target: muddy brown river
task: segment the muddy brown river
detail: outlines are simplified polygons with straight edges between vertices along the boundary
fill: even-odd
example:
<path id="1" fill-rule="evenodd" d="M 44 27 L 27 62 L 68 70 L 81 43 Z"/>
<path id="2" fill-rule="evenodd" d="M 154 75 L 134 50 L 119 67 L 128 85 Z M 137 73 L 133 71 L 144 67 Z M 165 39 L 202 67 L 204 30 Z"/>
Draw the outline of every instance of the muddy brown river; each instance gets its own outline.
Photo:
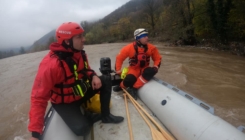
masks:
<path id="1" fill-rule="evenodd" d="M 165 44 L 154 44 L 157 46 L 162 57 L 162 64 L 156 77 L 188 93 L 212 106 L 215 110 L 215 114 L 236 127 L 241 125 L 245 126 L 245 61 L 244 57 L 235 56 L 225 52 L 220 52 L 192 47 L 170 47 Z M 1 112 L 0 117 L 0 140 L 28 140 L 30 135 L 27 129 L 28 121 L 28 115 L 30 103 L 30 93 L 39 63 L 48 51 L 43 51 L 41 52 L 33 53 L 16 56 L 0 60 L 0 108 Z M 112 44 L 86 45 L 85 49 L 88 54 L 91 67 L 99 73 L 99 62 L 101 57 L 110 57 L 112 61 L 112 68 L 114 67 L 115 57 L 119 50 L 128 43 L 114 43 Z M 126 65 L 127 61 L 123 64 Z"/>

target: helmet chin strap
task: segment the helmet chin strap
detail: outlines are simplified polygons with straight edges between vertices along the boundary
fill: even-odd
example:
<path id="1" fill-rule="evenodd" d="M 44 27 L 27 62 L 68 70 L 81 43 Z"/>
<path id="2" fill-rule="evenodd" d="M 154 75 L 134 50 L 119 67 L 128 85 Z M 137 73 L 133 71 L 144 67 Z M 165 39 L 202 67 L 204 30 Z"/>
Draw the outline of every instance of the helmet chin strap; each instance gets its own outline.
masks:
<path id="1" fill-rule="evenodd" d="M 67 40 L 69 41 L 69 46 L 66 42 L 65 44 L 65 41 L 62 42 L 62 46 L 66 48 L 66 49 L 70 48 L 73 52 L 79 52 L 79 50 L 77 50 L 74 48 L 72 39 Z"/>

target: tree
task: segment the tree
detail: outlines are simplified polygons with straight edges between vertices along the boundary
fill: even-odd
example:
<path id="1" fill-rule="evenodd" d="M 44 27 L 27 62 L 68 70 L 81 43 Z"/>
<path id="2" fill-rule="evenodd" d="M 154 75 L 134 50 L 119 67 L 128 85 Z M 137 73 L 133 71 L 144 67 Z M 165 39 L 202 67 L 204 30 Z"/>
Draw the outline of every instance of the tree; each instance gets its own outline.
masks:
<path id="1" fill-rule="evenodd" d="M 187 10 L 186 14 L 187 24 L 187 28 L 186 33 L 188 37 L 193 38 L 194 36 L 194 32 L 193 21 L 192 23 L 193 19 L 195 10 L 195 7 L 193 3 L 193 0 L 186 0 L 186 4 Z"/>
<path id="2" fill-rule="evenodd" d="M 106 38 L 109 31 L 106 31 L 105 29 L 105 25 L 103 23 L 99 23 L 95 25 L 94 25 L 89 32 L 85 35 L 87 45 L 88 44 L 90 44 L 101 43 L 107 40 L 106 39 Z"/>
<path id="3" fill-rule="evenodd" d="M 92 44 L 95 43 L 94 36 L 92 32 L 88 32 L 85 36 L 87 45 L 88 44 Z"/>
<path id="4" fill-rule="evenodd" d="M 245 7 L 244 9 L 245 1 L 243 0 L 235 0 L 237 1 L 232 1 L 232 6 L 229 15 L 228 19 L 228 23 L 227 23 L 230 28 L 228 28 L 228 32 L 227 35 L 231 40 L 244 41 L 245 41 Z"/>
<path id="5" fill-rule="evenodd" d="M 26 53 L 24 47 L 21 47 L 19 53 L 22 54 Z"/>
<path id="6" fill-rule="evenodd" d="M 175 41 L 181 38 L 188 44 L 194 44 L 196 39 L 209 39 L 209 41 L 214 42 L 218 44 L 236 40 L 243 41 L 245 40 L 245 8 L 244 10 L 245 0 L 133 0 L 124 5 L 105 17 L 104 19 L 94 23 L 89 23 L 86 21 L 81 22 L 81 24 L 87 32 L 86 39 L 89 43 L 93 43 L 110 42 L 132 38 L 132 32 L 137 28 L 141 28 L 141 27 L 149 29 L 149 33 L 159 41 Z"/>
<path id="7" fill-rule="evenodd" d="M 214 0 L 208 0 L 207 3 L 207 11 L 211 21 L 213 29 L 216 29 L 217 28 L 216 13 L 215 7 Z"/>
<path id="8" fill-rule="evenodd" d="M 80 24 L 83 28 L 85 32 L 84 33 L 85 36 L 88 31 L 89 33 L 90 27 L 91 25 L 86 21 L 82 21 Z"/>
<path id="9" fill-rule="evenodd" d="M 207 3 L 208 13 L 213 26 L 212 27 L 216 34 L 218 39 L 223 43 L 225 43 L 226 40 L 227 42 L 227 34 L 228 28 L 227 24 L 229 16 L 230 11 L 232 4 L 232 0 L 217 0 L 216 4 L 214 1 L 215 0 L 208 0 Z"/>
<path id="10" fill-rule="evenodd" d="M 158 17 L 157 12 L 156 12 L 161 5 L 160 3 L 161 3 L 160 1 L 156 0 L 143 0 L 143 2 L 142 3 L 145 8 L 145 11 L 143 16 L 141 17 L 145 17 L 146 20 L 145 21 L 151 28 L 152 32 L 155 32 L 155 28 Z M 154 37 L 154 34 L 153 35 Z"/>
<path id="11" fill-rule="evenodd" d="M 172 40 L 176 40 L 180 38 L 186 38 L 184 39 L 192 38 L 194 37 L 194 33 L 193 18 L 195 13 L 193 0 L 174 0 L 170 1 L 171 0 L 163 2 L 166 3 L 163 8 L 161 15 L 160 13 L 160 18 L 159 18 L 161 25 L 159 26 L 160 30 L 164 31 L 164 32 L 168 38 L 168 39 Z"/>
<path id="12" fill-rule="evenodd" d="M 117 24 L 117 27 L 119 31 L 119 33 L 121 37 L 120 39 L 124 40 L 128 38 L 130 34 L 131 36 L 132 32 L 132 28 L 131 28 L 132 26 L 130 24 L 130 19 L 128 17 L 124 17 L 120 19 Z"/>
<path id="13" fill-rule="evenodd" d="M 215 13 L 212 13 L 212 10 L 210 11 L 208 11 L 208 7 L 214 7 L 214 5 L 207 5 L 207 0 L 196 0 L 194 6 L 195 4 L 195 10 L 193 19 L 193 23 L 194 27 L 195 35 L 201 39 L 206 38 L 214 38 L 216 36 L 214 31 L 213 30 L 213 25 L 210 19 L 215 20 Z M 211 15 L 212 18 L 211 19 L 209 15 Z M 209 8 L 212 9 L 213 9 L 214 8 Z"/>

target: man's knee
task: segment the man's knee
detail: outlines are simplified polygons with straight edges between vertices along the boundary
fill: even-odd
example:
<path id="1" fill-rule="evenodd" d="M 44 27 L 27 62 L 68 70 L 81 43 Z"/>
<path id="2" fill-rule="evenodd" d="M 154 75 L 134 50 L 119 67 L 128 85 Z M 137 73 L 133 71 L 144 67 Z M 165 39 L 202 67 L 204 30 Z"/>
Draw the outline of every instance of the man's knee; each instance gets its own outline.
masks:
<path id="1" fill-rule="evenodd" d="M 89 133 L 91 126 L 87 121 L 86 123 L 85 123 L 81 125 L 72 126 L 72 128 L 71 128 L 74 133 L 78 136 L 85 136 Z"/>
<path id="2" fill-rule="evenodd" d="M 126 87 L 132 87 L 136 81 L 138 79 L 132 74 L 128 74 L 123 81 L 123 85 Z"/>
<path id="3" fill-rule="evenodd" d="M 145 68 L 142 74 L 142 76 L 144 79 L 148 81 L 151 80 L 156 73 L 157 72 L 153 69 L 155 68 L 150 67 L 146 67 L 148 68 Z"/>
<path id="4" fill-rule="evenodd" d="M 112 86 L 119 85 L 121 84 L 119 83 L 121 83 L 123 79 L 122 80 L 119 74 L 114 74 L 116 75 L 111 75 L 111 80 Z"/>

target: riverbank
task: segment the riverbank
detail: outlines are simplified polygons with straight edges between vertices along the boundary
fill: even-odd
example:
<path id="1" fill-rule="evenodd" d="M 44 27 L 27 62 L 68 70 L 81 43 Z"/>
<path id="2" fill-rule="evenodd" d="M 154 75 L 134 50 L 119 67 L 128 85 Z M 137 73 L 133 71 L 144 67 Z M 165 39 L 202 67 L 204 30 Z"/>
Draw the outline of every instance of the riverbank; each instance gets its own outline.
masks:
<path id="1" fill-rule="evenodd" d="M 214 51 L 220 52 L 219 51 L 223 52 L 227 52 L 233 55 L 235 55 L 245 57 L 245 43 L 241 42 L 232 42 L 228 43 L 225 45 L 214 40 L 207 40 L 203 39 L 201 42 L 187 43 L 186 42 L 182 40 L 178 40 L 173 43 L 169 43 L 169 46 L 174 47 L 178 46 L 183 47 L 200 47 L 198 48 Z M 190 44 L 192 45 L 187 45 Z"/>

